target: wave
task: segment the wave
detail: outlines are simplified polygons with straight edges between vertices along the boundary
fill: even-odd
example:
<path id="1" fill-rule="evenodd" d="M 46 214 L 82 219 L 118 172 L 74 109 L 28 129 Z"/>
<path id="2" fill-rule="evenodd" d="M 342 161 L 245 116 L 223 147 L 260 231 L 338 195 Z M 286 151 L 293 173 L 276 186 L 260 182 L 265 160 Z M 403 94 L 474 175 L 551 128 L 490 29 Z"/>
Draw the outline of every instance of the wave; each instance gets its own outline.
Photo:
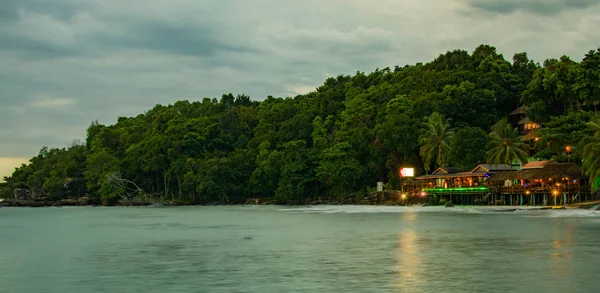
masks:
<path id="1" fill-rule="evenodd" d="M 347 205 L 337 206 L 321 205 L 319 206 L 314 206 L 291 208 L 283 208 L 278 210 L 284 212 L 306 213 L 327 214 L 348 214 L 363 213 L 367 214 L 372 213 L 429 213 L 433 212 L 438 213 L 465 213 L 488 214 L 498 214 L 515 215 L 531 217 L 600 217 L 600 211 L 596 211 L 581 209 L 551 209 L 539 207 L 484 206 L 458 206 L 449 208 L 436 206 L 432 207 L 418 206 L 373 206 Z"/>

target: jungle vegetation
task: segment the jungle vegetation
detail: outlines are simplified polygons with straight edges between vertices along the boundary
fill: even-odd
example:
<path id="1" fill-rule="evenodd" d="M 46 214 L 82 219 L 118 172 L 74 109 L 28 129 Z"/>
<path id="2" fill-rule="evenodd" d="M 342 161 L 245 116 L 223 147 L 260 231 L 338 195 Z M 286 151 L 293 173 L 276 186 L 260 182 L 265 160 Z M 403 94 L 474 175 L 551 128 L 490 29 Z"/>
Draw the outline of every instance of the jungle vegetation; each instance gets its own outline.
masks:
<path id="1" fill-rule="evenodd" d="M 339 198 L 364 195 L 381 180 L 391 189 L 399 186 L 399 167 L 415 167 L 419 175 L 444 165 L 470 168 L 482 162 L 503 163 L 526 160 L 530 158 L 578 162 L 594 182 L 600 175 L 600 121 L 596 113 L 600 96 L 600 49 L 588 51 L 580 62 L 566 56 L 537 63 L 529 59 L 526 53 L 516 53 L 509 61 L 492 46 L 482 44 L 472 52 L 461 50 L 449 51 L 426 63 L 378 69 L 368 74 L 358 72 L 352 76 L 341 75 L 329 78 L 313 92 L 293 97 L 259 97 L 252 99 L 244 94 L 225 94 L 218 98 L 205 98 L 194 101 L 177 101 L 170 105 L 158 105 L 134 117 L 119 117 L 112 126 L 92 122 L 87 129 L 87 137 L 64 148 L 43 148 L 29 162 L 15 169 L 0 189 L 5 197 L 10 197 L 14 188 L 29 189 L 32 194 L 51 199 L 87 196 L 113 202 L 120 198 L 149 197 L 193 203 L 219 202 L 239 203 L 251 198 L 271 199 L 278 202 L 298 202 L 319 198 Z M 520 133 L 506 119 L 509 113 L 526 104 L 528 117 L 543 125 L 534 144 L 522 142 Z M 567 154 L 564 146 L 572 148 Z"/>

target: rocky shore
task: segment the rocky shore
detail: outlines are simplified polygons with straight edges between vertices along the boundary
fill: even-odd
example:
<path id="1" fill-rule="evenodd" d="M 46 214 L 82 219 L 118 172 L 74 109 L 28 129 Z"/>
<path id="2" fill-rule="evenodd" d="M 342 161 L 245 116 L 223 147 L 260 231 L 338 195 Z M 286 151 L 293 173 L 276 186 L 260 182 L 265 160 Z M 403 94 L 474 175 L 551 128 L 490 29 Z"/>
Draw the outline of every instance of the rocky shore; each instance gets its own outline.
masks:
<path id="1" fill-rule="evenodd" d="M 422 198 L 402 199 L 397 191 L 373 192 L 365 197 L 355 195 L 351 195 L 346 198 L 339 198 L 335 199 L 327 198 L 320 198 L 304 200 L 290 201 L 278 201 L 273 199 L 253 198 L 240 202 L 190 202 L 164 199 L 159 201 L 156 197 L 139 197 L 110 201 L 102 201 L 96 198 L 90 197 L 85 197 L 70 199 L 55 200 L 40 198 L 34 199 L 23 197 L 12 199 L 5 199 L 0 202 L 0 207 L 51 207 L 74 206 L 207 206 L 230 205 L 379 205 L 402 206 L 420 204 L 424 203 Z"/>
<path id="2" fill-rule="evenodd" d="M 100 203 L 94 200 L 84 197 L 83 198 L 75 199 L 52 200 L 42 199 L 36 200 L 14 199 L 10 199 L 0 202 L 0 207 L 51 207 L 55 206 L 59 207 L 64 206 L 88 206 L 97 205 Z"/>
<path id="3" fill-rule="evenodd" d="M 337 205 L 367 205 L 390 206 L 411 206 L 415 205 L 424 206 L 430 205 L 422 199 L 397 199 L 388 197 L 383 194 L 379 195 L 375 194 L 359 200 L 355 199 L 318 199 L 303 201 L 284 201 L 284 202 L 268 199 L 261 199 L 259 198 L 249 199 L 244 202 L 231 203 L 215 202 L 210 202 L 194 203 L 178 201 L 166 201 L 146 200 L 138 198 L 124 200 L 120 200 L 116 202 L 103 202 L 98 199 L 85 197 L 74 199 L 51 200 L 47 199 L 8 199 L 0 200 L 0 207 L 54 207 L 77 206 L 179 206 L 209 206 L 232 205 Z M 600 201 L 597 202 L 579 203 L 564 207 L 538 207 L 538 209 L 585 209 L 600 210 Z M 504 210 L 500 210 L 504 212 L 518 210 L 520 207 L 515 206 L 514 209 Z M 455 207 L 449 202 L 444 205 L 447 207 Z"/>

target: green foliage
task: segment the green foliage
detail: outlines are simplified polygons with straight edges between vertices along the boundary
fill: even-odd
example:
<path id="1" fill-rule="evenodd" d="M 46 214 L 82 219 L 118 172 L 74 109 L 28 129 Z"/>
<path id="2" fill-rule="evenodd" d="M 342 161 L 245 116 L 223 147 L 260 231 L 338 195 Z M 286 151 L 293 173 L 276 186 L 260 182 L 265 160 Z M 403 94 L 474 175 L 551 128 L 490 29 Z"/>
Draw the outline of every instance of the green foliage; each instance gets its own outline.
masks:
<path id="1" fill-rule="evenodd" d="M 565 115 L 552 117 L 550 122 L 545 124 L 543 128 L 539 130 L 538 135 L 540 139 L 537 146 L 538 151 L 537 156 L 541 158 L 550 159 L 555 159 L 560 156 L 569 155 L 574 160 L 579 160 L 584 146 L 584 139 L 590 135 L 590 131 L 585 123 L 590 122 L 592 114 L 588 112 L 576 112 Z"/>
<path id="2" fill-rule="evenodd" d="M 560 60 L 554 59 L 549 59 L 545 61 L 543 67 L 537 69 L 522 95 L 522 102 L 528 105 L 528 113 L 535 121 L 543 123 L 550 122 L 551 117 L 565 115 L 571 111 L 588 110 L 592 110 L 596 111 L 598 99 L 600 98 L 600 78 L 598 73 L 600 70 L 600 48 L 596 51 L 590 51 L 581 63 L 577 63 L 566 56 L 562 56 Z"/>
<path id="3" fill-rule="evenodd" d="M 343 196 L 355 189 L 356 182 L 361 178 L 364 169 L 355 157 L 354 151 L 349 143 L 344 142 L 336 144 L 322 152 L 319 157 L 320 164 L 316 169 L 316 175 L 319 180 L 329 186 L 329 191 L 332 196 Z"/>
<path id="4" fill-rule="evenodd" d="M 0 182 L 0 198 L 4 198 L 6 199 L 12 197 L 12 191 L 8 183 L 4 182 Z"/>
<path id="5" fill-rule="evenodd" d="M 522 141 L 518 132 L 518 128 L 514 128 L 508 123 L 507 119 L 502 119 L 492 127 L 492 131 L 489 135 L 490 139 L 488 144 L 487 159 L 487 163 L 492 164 L 504 164 L 512 166 L 513 162 L 517 161 L 524 164 L 527 163 L 528 153 L 527 155 L 528 145 Z"/>
<path id="6" fill-rule="evenodd" d="M 275 194 L 275 198 L 281 201 L 296 201 L 310 196 L 309 190 L 310 184 L 314 179 L 314 169 L 311 163 L 311 158 L 308 150 L 305 141 L 301 140 L 294 141 L 283 144 L 281 148 L 281 157 L 283 161 L 281 168 L 281 174 Z"/>
<path id="7" fill-rule="evenodd" d="M 431 115 L 424 118 L 424 122 L 422 124 L 421 134 L 418 141 L 421 145 L 420 154 L 425 165 L 425 169 L 428 170 L 435 169 L 431 166 L 441 167 L 447 163 L 447 156 L 450 149 L 450 142 L 454 136 L 454 132 L 450 127 L 450 119 L 445 119 L 439 112 L 435 112 Z"/>
<path id="8" fill-rule="evenodd" d="M 204 98 L 198 101 L 178 101 L 171 105 L 158 105 L 134 117 L 119 117 L 113 125 L 104 125 L 95 121 L 88 126 L 86 140 L 61 149 L 44 147 L 29 163 L 18 167 L 0 188 L 2 194 L 12 196 L 14 188 L 26 188 L 36 197 L 57 199 L 87 195 L 114 202 L 122 197 L 147 196 L 191 203 L 221 202 L 234 203 L 244 202 L 249 198 L 266 198 L 284 202 L 302 202 L 318 197 L 361 197 L 380 180 L 389 188 L 399 188 L 398 171 L 399 167 L 414 166 L 419 174 L 448 163 L 469 169 L 487 157 L 490 162 L 502 163 L 525 159 L 527 149 L 516 131 L 505 121 L 491 127 L 524 102 L 533 119 L 547 124 L 540 132 L 541 142 L 537 145 L 538 157 L 559 158 L 564 144 L 574 145 L 573 159 L 582 156 L 589 176 L 597 178 L 596 158 L 600 155 L 595 137 L 586 137 L 590 129 L 582 126 L 592 118 L 581 110 L 595 111 L 600 95 L 600 49 L 588 52 L 580 63 L 565 57 L 546 60 L 542 66 L 528 59 L 527 53 L 516 53 L 509 63 L 493 46 L 480 45 L 472 53 L 462 50 L 448 51 L 429 63 L 379 69 L 369 74 L 358 72 L 352 76 L 341 75 L 329 78 L 313 92 L 291 98 L 268 97 L 259 102 L 243 94 L 225 94 L 218 98 Z M 486 142 L 491 148 L 484 154 Z"/>
<path id="9" fill-rule="evenodd" d="M 449 160 L 450 165 L 467 169 L 472 168 L 486 161 L 486 155 L 485 148 L 489 139 L 488 134 L 480 128 L 476 127 L 465 127 L 458 130 L 451 141 L 450 147 Z"/>
<path id="10" fill-rule="evenodd" d="M 397 170 L 403 164 L 409 164 L 414 163 L 415 158 L 418 148 L 418 119 L 414 118 L 414 103 L 405 95 L 400 95 L 390 100 L 386 105 L 384 114 L 376 128 L 377 137 L 378 141 L 376 154 L 385 159 L 385 165 L 389 171 Z M 391 178 L 395 178 L 397 174 L 396 172 L 389 172 Z"/>
<path id="11" fill-rule="evenodd" d="M 588 129 L 593 132 L 593 136 L 588 137 L 585 141 L 585 145 L 583 151 L 583 164 L 582 166 L 585 173 L 588 176 L 592 191 L 597 191 L 599 186 L 600 178 L 600 119 L 596 118 L 592 121 L 587 123 Z"/>

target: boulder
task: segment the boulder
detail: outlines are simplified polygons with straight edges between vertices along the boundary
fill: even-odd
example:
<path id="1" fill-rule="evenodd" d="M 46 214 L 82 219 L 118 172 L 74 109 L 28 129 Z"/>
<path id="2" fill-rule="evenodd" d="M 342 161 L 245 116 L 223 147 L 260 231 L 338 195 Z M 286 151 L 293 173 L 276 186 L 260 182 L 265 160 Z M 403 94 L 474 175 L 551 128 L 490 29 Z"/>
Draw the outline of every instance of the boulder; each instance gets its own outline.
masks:
<path id="1" fill-rule="evenodd" d="M 26 199 L 30 198 L 31 194 L 31 192 L 29 189 L 21 188 L 15 188 L 13 192 L 14 194 L 14 198 L 17 199 Z"/>

